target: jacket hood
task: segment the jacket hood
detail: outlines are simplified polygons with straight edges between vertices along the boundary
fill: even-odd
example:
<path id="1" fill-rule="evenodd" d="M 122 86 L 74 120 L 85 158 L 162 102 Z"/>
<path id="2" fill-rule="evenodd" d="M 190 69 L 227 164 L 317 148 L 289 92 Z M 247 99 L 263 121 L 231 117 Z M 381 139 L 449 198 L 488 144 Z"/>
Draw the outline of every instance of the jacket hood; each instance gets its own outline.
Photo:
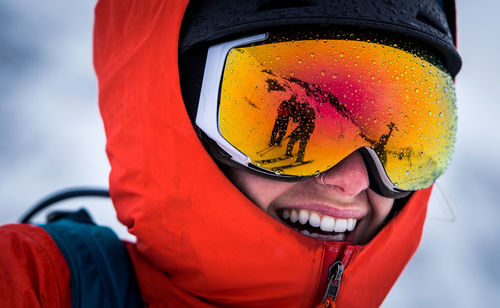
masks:
<path id="1" fill-rule="evenodd" d="M 97 6 L 94 34 L 94 62 L 99 84 L 99 103 L 107 137 L 106 149 L 111 165 L 110 192 L 120 220 L 137 238 L 137 243 L 129 248 L 136 270 L 143 298 L 150 306 L 245 307 L 307 307 L 312 305 L 324 270 L 328 245 L 320 241 L 301 235 L 276 221 L 253 204 L 225 177 L 203 147 L 191 124 L 181 97 L 177 59 L 179 31 L 187 0 L 160 0 L 142 1 L 100 0 Z M 374 307 L 379 305 L 417 248 L 421 235 L 430 189 L 415 193 L 400 214 L 392 221 L 367 245 L 357 247 L 345 272 L 336 307 Z"/>

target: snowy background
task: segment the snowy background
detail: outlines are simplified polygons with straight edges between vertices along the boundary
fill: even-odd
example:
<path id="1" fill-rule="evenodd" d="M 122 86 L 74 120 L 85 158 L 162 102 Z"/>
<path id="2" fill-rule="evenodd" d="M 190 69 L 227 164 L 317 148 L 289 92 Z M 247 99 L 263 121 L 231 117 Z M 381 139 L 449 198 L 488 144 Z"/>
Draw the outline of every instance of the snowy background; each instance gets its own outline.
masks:
<path id="1" fill-rule="evenodd" d="M 34 203 L 48 194 L 63 188 L 78 186 L 107 187 L 108 164 L 104 151 L 105 142 L 102 123 L 98 112 L 96 81 L 92 65 L 92 30 L 94 1 L 26 0 L 0 1 L 0 224 L 14 222 Z M 500 48 L 498 12 L 500 12 L 500 2 L 495 0 L 458 0 L 459 48 L 464 61 L 464 66 L 457 80 L 459 115 L 459 129 L 455 156 L 449 172 L 438 181 L 445 194 L 434 193 L 421 247 L 384 303 L 384 308 L 397 307 L 498 307 L 500 296 L 500 229 L 497 223 L 500 214 L 500 157 L 500 107 L 496 90 L 500 85 L 498 52 Z M 104 199 L 80 199 L 59 206 L 73 207 L 85 204 L 89 206 L 97 221 L 102 224 L 114 224 L 114 214 L 110 203 Z M 456 219 L 452 222 L 453 215 L 447 208 L 445 199 L 450 202 Z M 119 228 L 119 233 L 124 237 L 125 231 Z"/>

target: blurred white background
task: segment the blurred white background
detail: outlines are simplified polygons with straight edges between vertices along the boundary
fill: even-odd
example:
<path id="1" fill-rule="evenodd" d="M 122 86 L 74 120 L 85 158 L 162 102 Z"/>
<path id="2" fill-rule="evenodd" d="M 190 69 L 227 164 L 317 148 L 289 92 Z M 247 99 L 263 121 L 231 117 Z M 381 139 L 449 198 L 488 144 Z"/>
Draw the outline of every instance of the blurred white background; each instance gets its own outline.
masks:
<path id="1" fill-rule="evenodd" d="M 92 30 L 94 1 L 18 0 L 0 2 L 0 224 L 14 222 L 35 202 L 56 190 L 73 186 L 88 186 L 107 187 L 109 168 L 104 150 L 105 142 L 103 128 L 97 106 L 97 86 L 92 64 Z M 497 307 L 500 300 L 500 229 L 496 223 L 500 213 L 500 164 L 498 160 L 500 148 L 500 109 L 496 89 L 500 84 L 499 38 L 500 24 L 497 16 L 500 11 L 500 2 L 495 0 L 457 0 L 459 48 L 465 64 L 457 79 L 459 126 L 455 157 L 449 171 L 438 181 L 447 199 L 451 202 L 456 219 L 453 223 L 441 194 L 433 194 L 421 247 L 385 301 L 382 307 Z M 102 224 L 114 224 L 114 213 L 109 201 L 97 199 L 79 199 L 60 206 L 67 207 L 89 205 L 97 221 Z M 119 228 L 119 232 L 123 237 L 126 230 Z"/>

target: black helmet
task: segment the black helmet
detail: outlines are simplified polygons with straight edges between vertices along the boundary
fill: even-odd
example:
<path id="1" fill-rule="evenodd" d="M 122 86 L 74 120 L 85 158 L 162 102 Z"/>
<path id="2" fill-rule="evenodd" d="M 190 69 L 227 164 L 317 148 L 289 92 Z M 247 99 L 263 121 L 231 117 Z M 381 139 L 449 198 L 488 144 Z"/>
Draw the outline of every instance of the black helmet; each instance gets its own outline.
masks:
<path id="1" fill-rule="evenodd" d="M 372 29 L 388 32 L 405 39 L 421 41 L 427 46 L 436 50 L 445 69 L 455 78 L 461 67 L 461 59 L 455 47 L 455 0 L 285 0 L 259 0 L 247 1 L 225 0 L 190 0 L 182 24 L 179 42 L 179 67 L 182 93 L 188 113 L 194 124 L 206 57 L 206 52 L 209 46 L 222 41 L 258 32 L 265 32 L 277 27 L 302 26 L 355 28 L 359 30 Z"/>
<path id="2" fill-rule="evenodd" d="M 439 52 L 442 56 L 443 65 L 453 77 L 457 74 L 461 66 L 461 60 L 455 46 L 455 4 L 454 0 L 301 0 L 262 0 L 246 1 L 224 0 L 192 0 L 187 9 L 183 22 L 179 48 L 181 54 L 195 46 L 208 43 L 238 35 L 269 29 L 275 27 L 295 25 L 307 25 L 342 26 L 375 29 L 422 41 Z"/>

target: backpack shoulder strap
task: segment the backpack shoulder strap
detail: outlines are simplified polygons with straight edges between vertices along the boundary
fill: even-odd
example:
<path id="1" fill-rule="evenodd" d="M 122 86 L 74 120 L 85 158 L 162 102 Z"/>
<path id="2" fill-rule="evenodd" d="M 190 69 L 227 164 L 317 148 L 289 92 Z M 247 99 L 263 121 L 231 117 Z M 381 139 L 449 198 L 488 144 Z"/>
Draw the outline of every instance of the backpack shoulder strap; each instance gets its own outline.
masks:
<path id="1" fill-rule="evenodd" d="M 121 241 L 110 228 L 95 225 L 84 210 L 79 210 L 85 213 L 76 212 L 76 219 L 72 219 L 71 215 L 41 226 L 50 234 L 65 258 L 71 273 L 70 281 L 72 300 L 72 307 L 141 307 L 140 295 L 133 267 L 126 249 Z"/>

